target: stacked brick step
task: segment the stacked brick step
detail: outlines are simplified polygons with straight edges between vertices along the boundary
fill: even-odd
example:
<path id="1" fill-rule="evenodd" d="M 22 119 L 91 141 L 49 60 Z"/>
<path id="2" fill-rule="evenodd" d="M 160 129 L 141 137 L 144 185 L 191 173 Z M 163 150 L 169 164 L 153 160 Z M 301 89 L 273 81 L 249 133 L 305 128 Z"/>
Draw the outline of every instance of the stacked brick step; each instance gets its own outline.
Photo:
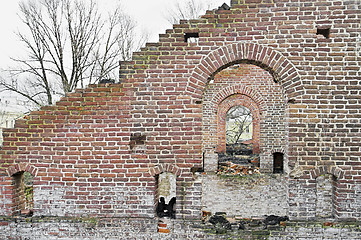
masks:
<path id="1" fill-rule="evenodd" d="M 170 229 L 171 223 L 172 222 L 168 221 L 168 219 L 162 219 L 158 221 L 158 232 L 161 233 L 170 233 Z"/>

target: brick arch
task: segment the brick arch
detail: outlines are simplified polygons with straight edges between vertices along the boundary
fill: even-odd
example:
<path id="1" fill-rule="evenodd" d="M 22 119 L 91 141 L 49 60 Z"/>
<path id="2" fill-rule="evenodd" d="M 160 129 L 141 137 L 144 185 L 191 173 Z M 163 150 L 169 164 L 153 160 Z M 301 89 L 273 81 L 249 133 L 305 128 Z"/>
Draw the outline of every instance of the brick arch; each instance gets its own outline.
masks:
<path id="1" fill-rule="evenodd" d="M 335 166 L 320 166 L 310 171 L 310 172 L 312 179 L 315 179 L 321 175 L 328 174 L 330 174 L 334 176 L 338 179 L 341 179 L 344 175 L 344 174 L 343 170 Z"/>
<path id="2" fill-rule="evenodd" d="M 17 173 L 22 172 L 28 172 L 34 176 L 35 177 L 37 173 L 37 169 L 36 167 L 31 165 L 27 163 L 17 163 L 17 164 L 10 166 L 7 170 L 8 176 L 10 177 Z"/>
<path id="3" fill-rule="evenodd" d="M 271 154 L 278 153 L 276 152 L 280 153 L 285 154 L 286 152 L 284 148 L 282 147 L 280 148 L 272 148 L 271 150 Z"/>
<path id="4" fill-rule="evenodd" d="M 160 164 L 156 166 L 149 169 L 150 173 L 151 176 L 155 176 L 161 173 L 166 172 L 172 173 L 176 175 L 178 177 L 182 174 L 182 170 L 178 167 L 176 165 L 172 164 L 164 163 L 166 164 Z"/>
<path id="5" fill-rule="evenodd" d="M 252 138 L 253 144 L 253 153 L 260 153 L 260 145 L 259 141 L 260 137 L 260 112 L 259 107 L 255 101 L 247 95 L 239 94 L 234 94 L 225 99 L 219 104 L 218 109 L 218 118 L 217 131 L 218 139 L 217 152 L 226 152 L 226 114 L 231 107 L 239 105 L 243 106 L 247 108 L 251 111 L 252 115 L 253 123 L 253 134 Z"/>
<path id="6" fill-rule="evenodd" d="M 345 187 L 338 181 L 343 178 L 344 174 L 344 171 L 336 166 L 319 166 L 317 167 L 316 167 L 310 171 L 311 179 L 310 176 L 305 176 L 306 179 L 310 177 L 311 182 L 315 182 L 316 184 L 314 189 L 316 196 L 315 202 L 317 203 L 318 199 L 317 194 L 319 190 L 317 188 L 318 184 L 316 180 L 319 176 L 328 174 L 332 176 L 333 178 L 331 184 L 332 184 L 332 188 L 331 192 L 326 193 L 328 194 L 332 193 L 331 197 L 332 205 L 328 207 L 332 209 L 327 209 L 327 213 L 331 215 L 333 215 L 328 217 L 338 218 L 340 211 L 339 191 Z M 316 217 L 320 217 L 318 216 L 320 210 L 319 208 L 317 212 L 317 204 L 315 214 Z M 321 208 L 322 213 L 325 209 L 321 207 Z M 324 190 L 321 189 L 321 195 Z M 324 196 L 322 196 L 321 201 L 323 200 Z M 321 206 L 325 204 L 321 203 Z"/>
<path id="7" fill-rule="evenodd" d="M 186 88 L 186 94 L 192 96 L 197 99 L 202 99 L 203 92 L 209 80 L 213 78 L 216 73 L 232 65 L 243 62 L 257 65 L 270 72 L 273 76 L 275 81 L 280 83 L 284 87 L 286 94 L 290 97 L 295 97 L 302 94 L 303 88 L 299 88 L 301 79 L 298 72 L 292 63 L 280 53 L 268 47 L 266 47 L 252 43 L 234 43 L 219 48 L 211 52 L 206 56 L 205 56 L 194 70 L 191 75 Z"/>
<path id="8" fill-rule="evenodd" d="M 255 103 L 259 106 L 260 114 L 262 114 L 262 112 L 266 110 L 266 105 L 262 95 L 253 89 L 247 86 L 243 85 L 233 85 L 235 86 L 230 86 L 223 89 L 219 92 L 215 94 L 212 98 L 211 102 L 213 106 L 212 105 L 212 110 L 217 110 L 218 107 L 221 102 L 228 97 L 236 94 L 245 95 L 252 99 Z"/>
<path id="9" fill-rule="evenodd" d="M 12 203 L 10 207 L 10 212 L 13 214 L 18 214 L 23 211 L 32 211 L 33 207 L 29 208 L 30 205 L 26 206 L 27 199 L 25 193 L 25 186 L 24 182 L 23 173 L 26 172 L 30 173 L 34 177 L 37 175 L 38 169 L 35 167 L 27 163 L 18 163 L 9 167 L 6 171 L 8 175 L 11 180 L 11 185 L 5 186 L 10 190 L 7 196 L 11 201 Z M 33 203 L 33 198 L 32 201 Z"/>

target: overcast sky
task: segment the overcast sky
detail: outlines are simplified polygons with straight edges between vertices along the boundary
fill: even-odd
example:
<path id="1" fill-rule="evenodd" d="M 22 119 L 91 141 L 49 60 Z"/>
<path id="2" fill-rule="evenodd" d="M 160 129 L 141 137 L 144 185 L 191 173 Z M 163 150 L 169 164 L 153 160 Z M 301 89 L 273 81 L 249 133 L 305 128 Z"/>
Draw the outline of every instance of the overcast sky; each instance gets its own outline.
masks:
<path id="1" fill-rule="evenodd" d="M 158 42 L 158 34 L 166 32 L 165 30 L 172 27 L 165 19 L 164 15 L 169 5 L 175 2 L 177 0 L 99 0 L 101 7 L 105 9 L 112 9 L 119 1 L 124 7 L 124 11 L 133 16 L 139 24 L 149 32 L 150 36 L 150 42 Z M 24 48 L 19 42 L 15 34 L 17 29 L 21 29 L 22 25 L 17 14 L 19 13 L 18 5 L 21 0 L 1 0 L 0 7 L 0 28 L 1 32 L 0 45 L 0 68 L 6 68 L 11 65 L 10 55 L 11 56 L 15 57 L 24 52 Z M 228 5 L 231 0 L 213 0 L 216 6 L 221 6 L 225 1 Z"/>

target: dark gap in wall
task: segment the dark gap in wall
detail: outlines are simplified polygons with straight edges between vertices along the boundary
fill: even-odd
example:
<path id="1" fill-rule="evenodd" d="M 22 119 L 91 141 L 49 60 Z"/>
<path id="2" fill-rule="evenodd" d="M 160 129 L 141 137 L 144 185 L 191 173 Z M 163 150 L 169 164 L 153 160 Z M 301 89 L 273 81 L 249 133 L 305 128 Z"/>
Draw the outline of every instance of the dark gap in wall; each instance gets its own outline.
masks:
<path id="1" fill-rule="evenodd" d="M 101 79 L 99 82 L 99 84 L 114 84 L 115 82 L 115 80 L 113 79 L 108 78 L 110 79 Z"/>
<path id="2" fill-rule="evenodd" d="M 288 102 L 289 104 L 293 104 L 297 101 L 294 99 L 289 99 Z"/>
<path id="3" fill-rule="evenodd" d="M 338 207 L 337 200 L 337 196 L 339 196 L 337 189 L 338 189 L 338 181 L 337 176 L 336 178 L 333 174 L 332 176 L 332 217 L 335 218 L 337 213 L 336 214 L 336 210 Z"/>
<path id="4" fill-rule="evenodd" d="M 155 176 L 155 182 L 154 197 L 155 195 L 154 202 L 154 206 L 156 214 L 158 215 L 157 209 L 158 211 L 159 197 L 159 190 L 158 192 L 159 186 L 159 174 L 158 174 L 156 175 Z"/>
<path id="5" fill-rule="evenodd" d="M 188 43 L 197 43 L 199 38 L 199 33 L 185 33 L 184 36 L 184 41 Z"/>
<path id="6" fill-rule="evenodd" d="M 323 35 L 326 39 L 329 39 L 330 35 L 330 28 L 322 28 L 324 29 L 320 28 L 317 28 L 317 33 L 315 34 L 319 35 Z"/>
<path id="7" fill-rule="evenodd" d="M 274 154 L 273 152 L 273 173 L 283 173 L 284 169 L 284 154 L 279 152 L 275 152 Z"/>
<path id="8" fill-rule="evenodd" d="M 202 169 L 204 173 L 205 165 L 205 152 L 203 152 L 202 157 Z"/>
<path id="9" fill-rule="evenodd" d="M 194 175 L 196 172 L 204 172 L 204 168 L 195 166 L 193 167 L 191 167 L 191 171 Z"/>

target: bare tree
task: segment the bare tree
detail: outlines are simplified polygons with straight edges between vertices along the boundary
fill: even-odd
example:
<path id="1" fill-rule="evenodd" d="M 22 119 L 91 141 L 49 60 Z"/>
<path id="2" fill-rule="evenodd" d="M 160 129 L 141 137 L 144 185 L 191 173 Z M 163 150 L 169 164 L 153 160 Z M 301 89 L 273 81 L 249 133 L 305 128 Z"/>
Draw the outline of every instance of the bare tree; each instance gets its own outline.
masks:
<path id="1" fill-rule="evenodd" d="M 137 38 L 135 33 L 136 23 L 118 7 L 105 17 L 99 11 L 98 6 L 94 0 L 87 1 L 83 0 L 42 0 L 37 2 L 29 0 L 20 4 L 20 14 L 22 22 L 26 25 L 28 33 L 18 32 L 19 40 L 25 45 L 28 55 L 24 58 L 12 58 L 18 65 L 9 71 L 10 76 L 0 79 L 0 84 L 5 90 L 16 92 L 37 105 L 53 104 L 54 97 L 58 97 L 72 91 L 78 87 L 83 87 L 87 84 L 96 82 L 105 78 L 116 78 L 118 73 L 119 61 L 130 60 L 133 51 L 138 50 L 146 40 L 144 36 Z"/>
<path id="2" fill-rule="evenodd" d="M 174 5 L 170 8 L 169 8 L 167 13 L 165 17 L 168 22 L 172 24 L 177 24 L 180 20 L 187 19 L 196 19 L 198 18 L 208 10 L 215 6 L 215 2 L 211 0 L 177 0 Z"/>
<path id="3" fill-rule="evenodd" d="M 226 117 L 226 140 L 228 144 L 236 144 L 240 142 L 241 140 L 245 140 L 244 137 L 244 133 L 249 132 L 251 131 L 250 126 L 253 123 L 251 111 L 247 108 L 242 106 L 234 106 L 227 112 Z"/>

